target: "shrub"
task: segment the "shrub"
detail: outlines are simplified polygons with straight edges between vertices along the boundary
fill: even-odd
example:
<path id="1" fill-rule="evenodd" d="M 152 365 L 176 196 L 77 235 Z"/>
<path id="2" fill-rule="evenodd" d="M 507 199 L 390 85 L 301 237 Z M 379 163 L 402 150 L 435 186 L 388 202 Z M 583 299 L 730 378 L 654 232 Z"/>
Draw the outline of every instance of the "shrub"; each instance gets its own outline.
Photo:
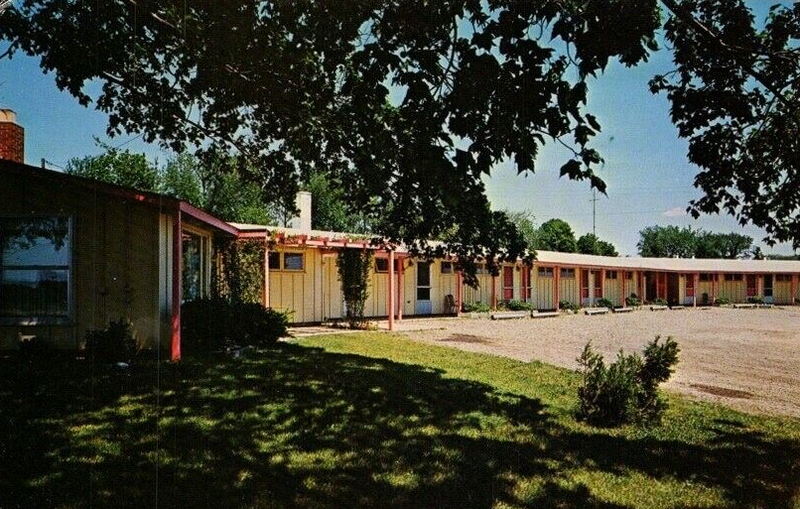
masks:
<path id="1" fill-rule="evenodd" d="M 524 301 L 516 300 L 511 300 L 505 303 L 505 308 L 512 311 L 526 311 L 532 309 L 532 304 Z"/>
<path id="2" fill-rule="evenodd" d="M 577 311 L 580 309 L 579 305 L 567 300 L 560 300 L 559 303 L 559 309 L 563 310 L 572 311 Z"/>
<path id="3" fill-rule="evenodd" d="M 596 301 L 596 305 L 599 307 L 605 307 L 611 309 L 615 308 L 612 302 L 612 301 L 606 298 L 601 298 Z"/>
<path id="4" fill-rule="evenodd" d="M 199 299 L 185 303 L 182 307 L 182 342 L 189 350 L 208 351 L 220 350 L 227 344 L 260 346 L 273 343 L 286 334 L 288 319 L 287 313 L 279 312 L 256 303 L 231 302 L 221 298 Z"/>
<path id="5" fill-rule="evenodd" d="M 747 299 L 748 303 L 759 304 L 763 304 L 764 302 L 764 298 L 760 296 L 752 296 Z"/>
<path id="6" fill-rule="evenodd" d="M 490 306 L 479 301 L 472 303 L 464 303 L 462 307 L 464 312 L 490 312 Z"/>
<path id="7" fill-rule="evenodd" d="M 715 303 L 718 305 L 725 305 L 730 304 L 731 300 L 725 297 L 718 297 L 715 299 Z"/>
<path id="8" fill-rule="evenodd" d="M 582 383 L 578 389 L 579 404 L 578 417 L 594 425 L 613 426 L 629 423 L 651 424 L 659 421 L 666 408 L 666 401 L 658 394 L 658 385 L 668 379 L 672 373 L 677 362 L 679 349 L 677 344 L 670 336 L 663 343 L 658 336 L 644 348 L 643 357 L 636 353 L 627 355 L 620 351 L 615 362 L 606 365 L 602 355 L 594 351 L 590 343 L 586 345 L 578 361 L 581 367 Z"/>
<path id="9" fill-rule="evenodd" d="M 630 296 L 625 299 L 626 306 L 636 307 L 641 306 L 641 301 L 635 293 L 632 293 Z"/>
<path id="10" fill-rule="evenodd" d="M 662 298 L 657 298 L 653 300 L 650 302 L 654 305 L 657 305 L 664 306 L 668 305 L 668 301 Z"/>
<path id="11" fill-rule="evenodd" d="M 85 346 L 87 357 L 93 361 L 108 363 L 123 362 L 130 363 L 138 353 L 139 349 L 133 332 L 132 323 L 128 320 L 123 318 L 117 321 L 110 322 L 107 328 L 88 331 L 85 336 L 86 342 Z"/>
<path id="12" fill-rule="evenodd" d="M 336 260 L 338 272 L 341 282 L 341 288 L 346 307 L 346 317 L 351 328 L 358 329 L 365 327 L 364 309 L 369 292 L 369 274 L 372 267 L 372 261 L 373 255 L 371 251 L 344 248 L 339 250 Z"/>

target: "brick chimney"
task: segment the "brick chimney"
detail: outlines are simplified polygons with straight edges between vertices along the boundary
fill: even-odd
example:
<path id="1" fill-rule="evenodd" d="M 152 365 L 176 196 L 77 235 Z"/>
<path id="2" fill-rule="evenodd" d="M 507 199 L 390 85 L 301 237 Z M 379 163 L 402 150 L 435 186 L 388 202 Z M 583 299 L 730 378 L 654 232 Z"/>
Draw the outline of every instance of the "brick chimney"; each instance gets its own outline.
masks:
<path id="1" fill-rule="evenodd" d="M 16 115 L 14 111 L 9 109 L 0 109 L 0 159 L 10 160 L 20 163 L 24 163 L 24 128 L 16 123 Z"/>

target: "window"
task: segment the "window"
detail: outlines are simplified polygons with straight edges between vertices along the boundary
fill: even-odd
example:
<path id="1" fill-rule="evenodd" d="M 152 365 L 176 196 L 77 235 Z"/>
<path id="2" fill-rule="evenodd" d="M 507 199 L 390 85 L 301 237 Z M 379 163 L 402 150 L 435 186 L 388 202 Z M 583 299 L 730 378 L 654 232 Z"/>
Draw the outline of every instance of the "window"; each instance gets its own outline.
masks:
<path id="1" fill-rule="evenodd" d="M 478 263 L 480 264 L 476 264 L 476 274 L 487 274 L 488 272 L 486 265 L 483 263 Z"/>
<path id="2" fill-rule="evenodd" d="M 383 273 L 388 272 L 388 266 L 389 268 L 388 259 L 386 258 L 375 258 L 375 271 Z"/>
<path id="3" fill-rule="evenodd" d="M 560 277 L 563 278 L 570 279 L 574 279 L 575 277 L 575 269 L 573 268 L 563 268 L 561 269 L 560 270 Z"/>
<path id="4" fill-rule="evenodd" d="M 294 253 L 288 252 L 284 253 L 283 266 L 284 270 L 289 271 L 300 271 L 304 270 L 304 257 L 303 253 Z"/>
<path id="5" fill-rule="evenodd" d="M 778 282 L 791 282 L 792 278 L 793 277 L 789 274 L 777 274 L 775 277 L 775 281 Z"/>
<path id="6" fill-rule="evenodd" d="M 269 270 L 280 270 L 280 252 L 270 251 L 268 256 L 269 262 Z"/>
<path id="7" fill-rule="evenodd" d="M 417 301 L 428 301 L 431 299 L 430 262 L 419 262 L 417 265 Z"/>
<path id="8" fill-rule="evenodd" d="M 627 280 L 632 280 L 633 278 L 633 272 L 629 271 L 625 271 L 624 274 L 624 278 Z"/>
<path id="9" fill-rule="evenodd" d="M 184 231 L 182 234 L 182 250 L 183 254 L 182 265 L 182 287 L 183 295 L 182 297 L 184 302 L 194 300 L 203 297 L 207 295 L 208 281 L 208 274 L 206 270 L 208 239 L 207 237 Z"/>
<path id="10" fill-rule="evenodd" d="M 551 267 L 539 267 L 538 269 L 538 273 L 539 277 L 546 277 L 552 278 L 553 276 L 553 268 Z"/>
<path id="11" fill-rule="evenodd" d="M 773 275 L 763 275 L 763 297 L 773 297 Z"/>
<path id="12" fill-rule="evenodd" d="M 612 280 L 616 280 L 617 278 L 617 271 L 609 270 L 610 271 L 606 271 L 606 279 Z"/>
<path id="13" fill-rule="evenodd" d="M 443 262 L 445 261 L 441 262 L 441 273 L 444 274 L 449 274 L 453 273 L 453 266 L 452 262 Z"/>
<path id="14" fill-rule="evenodd" d="M 699 281 L 708 282 L 713 281 L 713 275 L 709 273 L 700 273 L 699 276 Z"/>
<path id="15" fill-rule="evenodd" d="M 726 273 L 724 276 L 725 281 L 742 281 L 744 276 L 740 273 Z"/>
<path id="16" fill-rule="evenodd" d="M 70 315 L 70 274 L 72 241 L 70 219 L 63 217 L 41 217 L 37 218 L 0 218 L 0 316 L 5 318 L 26 319 L 67 319 Z"/>

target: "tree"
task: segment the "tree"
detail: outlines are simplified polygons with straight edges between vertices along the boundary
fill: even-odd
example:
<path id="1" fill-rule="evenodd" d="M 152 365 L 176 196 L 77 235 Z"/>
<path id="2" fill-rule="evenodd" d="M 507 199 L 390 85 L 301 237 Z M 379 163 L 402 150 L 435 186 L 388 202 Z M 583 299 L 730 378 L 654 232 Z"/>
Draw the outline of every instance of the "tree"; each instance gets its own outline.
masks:
<path id="1" fill-rule="evenodd" d="M 667 94 L 680 135 L 689 140 L 689 158 L 702 169 L 695 182 L 706 196 L 692 203 L 693 214 L 725 210 L 766 229 L 772 239 L 800 242 L 797 189 L 800 184 L 798 114 L 800 8 L 776 7 L 761 27 L 742 0 L 660 0 L 670 15 L 663 24 L 658 1 L 492 1 L 459 0 L 384 2 L 197 2 L 176 6 L 169 2 L 22 0 L 4 13 L 0 37 L 12 43 L 3 56 L 20 51 L 41 57 L 41 68 L 55 73 L 56 83 L 84 105 L 92 104 L 109 115 L 108 134 L 137 133 L 180 151 L 188 146 L 228 150 L 243 159 L 267 196 L 278 196 L 290 208 L 299 181 L 322 167 L 336 179 L 358 210 L 383 219 L 380 233 L 414 247 L 430 247 L 415 241 L 455 231 L 454 254 L 463 259 L 491 250 L 490 257 L 516 258 L 511 246 L 523 246 L 520 232 L 490 230 L 501 224 L 489 209 L 482 179 L 499 161 L 510 160 L 520 173 L 535 171 L 536 157 L 545 143 L 560 143 L 570 151 L 560 175 L 585 180 L 601 191 L 606 187 L 593 171 L 602 159 L 589 142 L 601 130 L 598 120 L 585 109 L 589 80 L 615 59 L 630 67 L 642 62 L 657 48 L 655 33 L 663 26 L 674 55 L 675 71 L 653 78 L 651 90 Z M 475 228 L 493 235 L 510 235 L 511 244 L 489 247 L 473 243 L 486 237 Z"/>
<path id="2" fill-rule="evenodd" d="M 316 172 L 311 175 L 307 182 L 303 187 L 312 194 L 312 228 L 320 230 L 335 231 L 357 233 L 369 233 L 372 229 L 369 219 L 362 214 L 350 209 L 343 190 L 339 187 L 332 185 L 328 176 L 322 172 Z"/>
<path id="3" fill-rule="evenodd" d="M 203 161 L 191 154 L 183 153 L 169 160 L 162 170 L 156 163 L 150 163 L 144 154 L 133 153 L 128 150 L 122 151 L 97 142 L 106 151 L 99 155 L 71 159 L 66 168 L 67 173 L 146 191 L 163 193 L 191 203 L 227 221 L 262 224 L 275 224 L 274 217 L 266 198 L 256 183 L 245 181 L 233 158 L 210 155 Z"/>
<path id="4" fill-rule="evenodd" d="M 134 188 L 145 191 L 158 191 L 160 183 L 159 171 L 156 165 L 149 162 L 144 154 L 133 153 L 128 150 L 121 151 L 116 148 L 107 145 L 95 140 L 99 147 L 104 150 L 103 154 L 78 158 L 74 158 L 67 162 L 66 172 L 70 174 Z"/>
<path id="5" fill-rule="evenodd" d="M 109 115 L 108 134 L 142 133 L 144 141 L 157 141 L 179 152 L 189 148 L 223 150 L 241 158 L 266 195 L 278 197 L 290 209 L 300 181 L 322 168 L 347 192 L 354 209 L 380 220 L 378 233 L 417 250 L 432 250 L 424 240 L 452 231 L 456 237 L 449 248 L 460 261 L 484 255 L 491 261 L 516 258 L 527 249 L 519 231 L 489 208 L 482 179 L 499 161 L 510 160 L 520 172 L 534 172 L 536 157 L 545 143 L 558 143 L 571 151 L 559 172 L 571 179 L 587 180 L 602 192 L 606 186 L 593 172 L 602 159 L 589 143 L 601 125 L 585 108 L 589 79 L 614 59 L 633 66 L 656 48 L 654 34 L 660 22 L 656 0 L 633 2 L 540 2 L 459 0 L 386 2 L 192 2 L 179 6 L 170 3 L 115 0 L 100 2 L 64 2 L 60 0 L 21 0 L 4 14 L 0 37 L 11 42 L 7 55 L 20 51 L 41 57 L 41 68 L 54 72 L 57 85 L 85 105 L 92 104 Z M 608 29 L 624 19 L 625 30 Z"/>
<path id="6" fill-rule="evenodd" d="M 749 222 L 766 229 L 769 241 L 791 241 L 796 249 L 800 246 L 800 165 L 796 156 L 800 151 L 800 21 L 800 3 L 789 6 L 773 5 L 763 23 L 755 18 L 750 7 L 742 0 L 662 0 L 673 15 L 665 22 L 665 37 L 673 47 L 674 70 L 651 80 L 651 88 L 654 93 L 665 93 L 672 105 L 671 114 L 680 136 L 689 140 L 688 159 L 702 169 L 694 181 L 705 195 L 691 203 L 691 212 L 696 218 L 701 213 L 717 213 L 722 210 L 736 216 L 742 224 Z"/>
<path id="7" fill-rule="evenodd" d="M 697 232 L 690 227 L 681 228 L 676 226 L 651 226 L 640 231 L 640 240 L 637 245 L 640 255 L 644 257 L 670 257 L 689 258 L 695 255 L 697 244 Z"/>
<path id="8" fill-rule="evenodd" d="M 601 240 L 595 235 L 588 232 L 577 239 L 577 252 L 585 254 L 608 256 L 618 256 L 619 254 L 614 245 L 609 242 Z"/>
<path id="9" fill-rule="evenodd" d="M 566 221 L 559 219 L 551 219 L 542 224 L 538 231 L 537 240 L 538 238 L 537 249 L 573 253 L 577 251 L 577 244 L 574 233 L 570 225 Z"/>
<path id="10" fill-rule="evenodd" d="M 520 232 L 527 245 L 534 249 L 538 244 L 538 229 L 535 223 L 535 217 L 531 211 L 511 211 L 508 210 L 504 211 L 510 222 L 514 224 Z"/>
<path id="11" fill-rule="evenodd" d="M 716 233 L 697 231 L 697 239 L 695 257 L 700 258 L 724 258 L 733 259 L 745 257 L 749 254 L 752 246 L 753 239 L 748 236 L 736 233 Z"/>

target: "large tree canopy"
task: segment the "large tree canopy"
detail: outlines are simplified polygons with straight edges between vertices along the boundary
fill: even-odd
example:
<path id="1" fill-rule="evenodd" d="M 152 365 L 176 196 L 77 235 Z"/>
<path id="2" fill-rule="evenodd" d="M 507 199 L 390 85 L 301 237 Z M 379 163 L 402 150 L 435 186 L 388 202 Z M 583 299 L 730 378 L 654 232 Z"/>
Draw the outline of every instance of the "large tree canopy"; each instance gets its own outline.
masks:
<path id="1" fill-rule="evenodd" d="M 716 258 L 736 259 L 751 256 L 755 257 L 756 251 L 751 249 L 753 241 L 751 237 L 736 233 L 715 233 L 689 227 L 667 226 L 652 226 L 641 230 L 638 245 L 640 255 L 645 257 Z"/>
<path id="2" fill-rule="evenodd" d="M 267 196 L 280 196 L 289 205 L 299 183 L 321 169 L 346 190 L 351 209 L 381 219 L 378 233 L 413 246 L 418 239 L 448 237 L 453 253 L 469 260 L 477 255 L 517 257 L 526 244 L 507 216 L 490 211 L 482 179 L 499 161 L 511 160 L 519 172 L 534 171 L 536 157 L 545 142 L 561 143 L 571 151 L 560 174 L 605 189 L 591 169 L 602 160 L 589 143 L 601 126 L 586 109 L 587 77 L 603 70 L 612 58 L 633 66 L 647 58 L 662 20 L 657 0 L 490 0 L 404 0 L 201 2 L 158 0 L 107 0 L 102 2 L 21 0 L 3 16 L 0 37 L 12 42 L 7 55 L 19 50 L 40 56 L 43 69 L 54 72 L 58 86 L 110 115 L 108 133 L 132 132 L 172 147 L 235 151 Z M 758 30 L 741 0 L 661 0 L 669 13 L 665 32 L 674 49 L 676 72 L 653 80 L 653 91 L 667 91 L 681 135 L 690 137 L 690 158 L 704 169 L 696 181 L 708 195 L 694 204 L 695 211 L 714 211 L 721 206 L 764 227 L 777 239 L 798 238 L 797 102 L 797 39 L 800 9 L 778 9 L 763 30 Z M 102 83 L 101 93 L 92 95 L 92 82 Z"/>
<path id="3" fill-rule="evenodd" d="M 689 140 L 689 160 L 702 168 L 694 183 L 704 191 L 704 196 L 691 203 L 690 211 L 697 218 L 701 212 L 716 213 L 723 210 L 738 217 L 742 224 L 749 222 L 766 229 L 769 241 L 791 241 L 796 249 L 800 247 L 800 99 L 800 2 L 791 7 L 774 5 L 766 20 L 756 20 L 743 0 L 662 0 L 676 14 L 665 23 L 666 38 L 674 48 L 674 70 L 650 81 L 653 92 L 665 92 L 672 104 L 671 114 L 681 136 Z"/>
<path id="4" fill-rule="evenodd" d="M 109 114 L 109 133 L 142 132 L 146 141 L 159 141 L 177 150 L 189 145 L 229 149 L 246 159 L 267 192 L 278 193 L 290 204 L 298 183 L 316 170 L 324 170 L 347 190 L 353 209 L 384 218 L 381 234 L 408 243 L 449 233 L 455 254 L 519 255 L 525 244 L 513 225 L 489 209 L 481 178 L 502 160 L 512 160 L 519 172 L 532 171 L 540 147 L 550 139 L 572 150 L 560 172 L 572 179 L 586 179 L 602 190 L 604 185 L 591 170 L 601 159 L 588 143 L 601 126 L 586 110 L 587 77 L 603 69 L 613 57 L 630 66 L 642 60 L 655 45 L 653 35 L 659 23 L 657 0 L 593 2 L 567 0 L 528 2 L 513 0 L 404 0 L 205 2 L 122 0 L 87 2 L 55 0 L 22 0 L 4 15 L 0 36 L 12 42 L 11 50 L 40 56 L 43 69 L 54 72 L 58 86 Z M 93 97 L 89 83 L 102 82 L 101 94 Z"/>

